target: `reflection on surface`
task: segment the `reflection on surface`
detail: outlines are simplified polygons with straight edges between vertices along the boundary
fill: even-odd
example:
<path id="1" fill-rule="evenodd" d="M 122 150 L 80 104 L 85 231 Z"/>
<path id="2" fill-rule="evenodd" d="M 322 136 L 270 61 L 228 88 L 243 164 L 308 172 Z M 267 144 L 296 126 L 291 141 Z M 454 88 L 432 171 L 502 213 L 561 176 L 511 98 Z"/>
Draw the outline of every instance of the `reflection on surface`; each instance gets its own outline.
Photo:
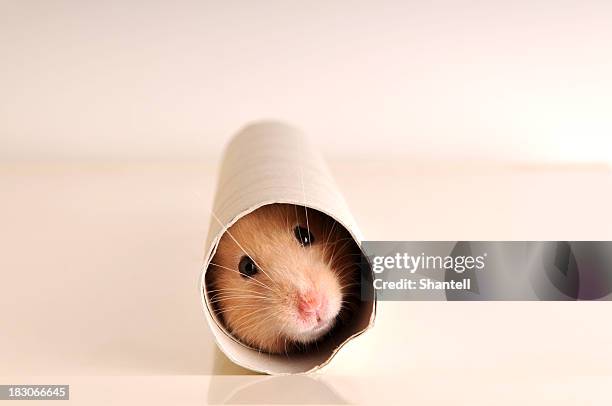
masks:
<path id="1" fill-rule="evenodd" d="M 595 405 L 612 405 L 612 376 L 607 365 L 600 375 L 576 375 L 569 373 L 537 373 L 521 364 L 518 368 L 488 370 L 471 368 L 461 365 L 433 370 L 407 369 L 400 373 L 394 371 L 384 375 L 361 376 L 357 374 L 350 375 L 279 376 L 212 376 L 208 375 L 140 376 L 48 376 L 28 377 L 22 376 L 0 377 L 0 384 L 6 385 L 21 382 L 44 385 L 53 384 L 70 384 L 71 403 L 90 406 L 178 405 L 265 404 L 309 404 L 428 405 L 513 406 L 527 403 L 531 405 L 552 404 L 556 406 Z"/>
<path id="2" fill-rule="evenodd" d="M 261 375 L 257 376 L 248 376 L 212 376 L 210 382 L 207 403 L 212 404 L 347 404 L 348 402 L 344 399 L 320 376 L 294 375 L 276 376 Z"/>
<path id="3" fill-rule="evenodd" d="M 210 377 L 207 404 L 345 404 L 349 403 L 337 393 L 322 376 L 313 375 L 309 376 L 303 375 L 271 376 L 256 373 L 236 365 L 216 347 L 213 366 L 214 375 Z"/>
<path id="4" fill-rule="evenodd" d="M 214 352 L 213 369 L 213 375 L 261 375 L 256 372 L 249 370 L 238 365 L 234 363 L 223 353 L 215 346 Z"/>

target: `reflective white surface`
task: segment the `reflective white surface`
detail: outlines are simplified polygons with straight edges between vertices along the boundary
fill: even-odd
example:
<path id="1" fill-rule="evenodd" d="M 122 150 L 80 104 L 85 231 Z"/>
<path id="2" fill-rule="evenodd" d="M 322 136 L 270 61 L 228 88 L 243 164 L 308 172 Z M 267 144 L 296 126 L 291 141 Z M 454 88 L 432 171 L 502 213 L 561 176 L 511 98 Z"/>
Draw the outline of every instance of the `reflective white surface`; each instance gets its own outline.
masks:
<path id="1" fill-rule="evenodd" d="M 204 165 L 4 166 L 0 168 L 1 275 L 0 298 L 2 329 L 0 336 L 0 374 L 5 382 L 38 383 L 32 376 L 71 376 L 73 399 L 103 404 L 116 392 L 134 401 L 143 395 L 160 402 L 178 395 L 184 404 L 226 401 L 230 395 L 235 403 L 256 399 L 258 388 L 287 387 L 281 380 L 234 377 L 248 372 L 233 366 L 216 348 L 201 313 L 197 283 L 215 176 L 213 168 Z M 375 328 L 347 345 L 317 379 L 297 378 L 313 389 L 314 400 L 300 394 L 302 403 L 376 402 L 382 395 L 394 400 L 417 399 L 439 405 L 453 399 L 486 403 L 483 399 L 516 400 L 522 390 L 534 399 L 552 399 L 568 404 L 583 399 L 606 399 L 612 368 L 611 303 L 502 303 L 380 302 Z M 480 167 L 476 166 L 416 167 L 405 164 L 334 164 L 331 169 L 366 236 L 371 239 L 457 240 L 468 239 L 612 239 L 612 174 L 609 169 L 594 167 Z M 380 391 L 373 391 L 370 380 L 380 383 Z M 188 375 L 234 375 L 230 378 Z"/>
<path id="2" fill-rule="evenodd" d="M 70 384 L 70 400 L 60 404 L 97 405 L 171 404 L 180 405 L 214 405 L 229 404 L 260 405 L 291 405 L 398 404 L 484 406 L 492 404 L 501 405 L 608 405 L 612 399 L 609 389 L 612 378 L 597 376 L 507 376 L 475 374 L 424 374 L 417 372 L 409 375 L 365 376 L 331 376 L 327 375 L 270 377 L 266 376 L 102 376 L 95 377 L 65 376 L 26 378 L 0 378 L 0 385 L 26 381 L 30 383 L 47 384 Z M 3 403 L 26 404 L 20 401 Z"/>

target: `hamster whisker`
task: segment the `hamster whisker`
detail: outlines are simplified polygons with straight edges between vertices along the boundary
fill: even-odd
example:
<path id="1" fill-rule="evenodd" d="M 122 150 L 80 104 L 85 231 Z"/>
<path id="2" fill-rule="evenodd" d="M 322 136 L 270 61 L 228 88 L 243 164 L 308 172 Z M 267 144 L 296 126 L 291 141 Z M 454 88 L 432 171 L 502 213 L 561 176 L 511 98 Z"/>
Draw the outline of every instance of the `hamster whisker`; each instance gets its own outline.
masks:
<path id="1" fill-rule="evenodd" d="M 358 282 L 354 282 L 356 283 L 350 283 L 341 285 L 340 288 L 343 289 L 348 288 L 346 287 L 359 286 L 362 285 Z"/>
<path id="2" fill-rule="evenodd" d="M 243 296 L 248 297 L 252 297 L 265 298 L 272 302 L 277 302 L 278 300 L 274 297 L 272 297 L 263 293 L 259 292 L 250 293 L 251 291 L 241 291 L 237 292 L 233 291 L 231 292 L 222 292 L 211 295 L 211 299 L 228 298 L 239 297 Z"/>
<path id="3" fill-rule="evenodd" d="M 209 302 L 212 304 L 214 304 L 222 302 L 229 300 L 233 300 L 240 299 L 238 300 L 251 299 L 256 299 L 261 301 L 265 300 L 262 298 L 230 298 L 226 299 L 221 299 L 214 301 Z"/>
<path id="4" fill-rule="evenodd" d="M 250 294 L 250 296 L 267 297 L 269 297 L 260 292 L 254 291 L 249 291 L 245 290 L 243 291 L 239 291 L 221 292 L 215 293 L 211 296 L 212 298 L 227 297 L 238 295 L 243 295 Z"/>
<path id="5" fill-rule="evenodd" d="M 238 292 L 230 292 L 216 293 L 212 295 L 211 294 L 211 298 L 216 298 L 238 296 L 246 295 L 251 296 L 263 297 L 267 297 L 267 296 L 259 292 L 252 293 L 252 291 L 242 291 Z"/>
<path id="6" fill-rule="evenodd" d="M 354 272 L 354 275 L 347 275 L 345 270 L 340 271 L 345 273 L 344 274 L 339 276 L 339 283 L 343 284 L 347 282 L 359 282 L 359 276 L 360 276 L 358 272 Z"/>
<path id="7" fill-rule="evenodd" d="M 342 266 L 336 266 L 332 263 L 331 263 L 327 265 L 334 269 L 338 272 L 342 272 L 352 267 L 356 268 L 360 268 L 357 262 L 345 263 L 343 265 L 343 260 L 348 257 L 353 256 L 352 254 L 348 254 L 338 258 L 333 262 L 337 264 L 342 264 Z"/>
<path id="8" fill-rule="evenodd" d="M 327 238 L 324 245 L 327 245 L 329 243 L 329 239 L 330 239 L 333 233 L 333 231 L 337 222 L 334 220 L 332 224 L 331 228 L 327 236 Z"/>
<path id="9" fill-rule="evenodd" d="M 338 247 L 334 245 L 334 248 L 331 254 L 330 262 L 330 266 L 333 262 L 333 261 L 336 251 Z M 340 250 L 344 249 L 347 244 L 351 242 L 352 239 L 348 239 L 348 240 L 344 242 L 344 243 L 340 248 Z"/>
<path id="10" fill-rule="evenodd" d="M 237 305 L 235 306 L 230 306 L 223 309 L 218 310 L 214 311 L 219 314 L 226 313 L 224 312 L 231 311 L 241 309 L 245 309 L 257 307 L 258 308 L 262 307 L 258 305 Z"/>
<path id="11" fill-rule="evenodd" d="M 354 301 L 342 301 L 341 304 L 341 313 L 342 311 L 342 310 L 349 311 L 353 311 L 357 306 L 356 302 Z"/>
<path id="12" fill-rule="evenodd" d="M 298 206 L 296 205 L 294 205 L 295 216 L 296 222 L 299 226 L 300 223 L 300 217 L 298 213 Z M 298 229 L 298 232 L 300 235 L 301 238 L 301 231 L 300 233 Z M 305 206 L 304 207 L 305 209 Z"/>
<path id="13" fill-rule="evenodd" d="M 340 239 L 333 242 L 327 243 L 323 243 L 319 244 L 319 245 L 324 253 L 328 254 L 330 253 L 334 253 L 335 251 L 339 251 L 350 250 L 350 248 L 347 249 L 347 245 L 351 245 L 349 244 L 354 240 L 351 238 L 347 238 L 345 239 Z M 342 245 L 338 245 L 341 241 L 345 241 Z"/>
<path id="14" fill-rule="evenodd" d="M 238 331 L 249 332 L 249 333 L 243 335 L 247 341 L 251 341 L 256 342 L 257 337 L 251 332 L 248 331 L 257 326 L 257 324 L 264 322 L 255 316 L 260 312 L 257 311 L 247 315 L 250 318 L 239 324 L 229 323 L 230 330 L 234 333 Z"/>
<path id="15" fill-rule="evenodd" d="M 240 292 L 228 292 L 216 293 L 212 295 L 211 296 L 212 299 L 219 298 L 231 297 L 236 296 L 242 296 L 263 297 L 269 297 L 259 292 L 252 293 L 248 291 L 242 291 Z"/>
<path id="16" fill-rule="evenodd" d="M 253 257 L 249 254 L 247 252 L 242 246 L 234 237 L 229 231 L 227 227 L 221 222 L 214 212 L 211 209 L 211 213 L 216 220 L 221 226 L 223 229 L 224 233 L 226 232 L 230 237 L 244 253 L 246 255 L 250 257 L 251 259 L 260 270 L 272 280 L 262 267 L 257 263 Z"/>
<path id="17" fill-rule="evenodd" d="M 208 293 L 213 292 L 215 292 L 209 296 L 213 298 L 233 295 L 238 294 L 245 294 L 243 293 L 252 294 L 258 296 L 266 296 L 265 292 L 261 292 L 256 290 L 244 289 L 218 289 L 215 291 L 208 291 Z"/>
<path id="18" fill-rule="evenodd" d="M 263 319 L 255 318 L 251 320 L 247 320 L 239 325 L 231 326 L 231 324 L 235 324 L 238 320 L 242 320 L 246 317 L 250 317 L 255 315 L 264 310 L 265 309 L 259 309 L 255 311 L 242 316 L 237 320 L 232 323 L 230 323 L 230 327 L 233 331 L 242 330 L 244 331 L 247 327 L 249 328 L 255 325 L 260 324 L 276 315 L 272 312 L 267 316 Z"/>
<path id="19" fill-rule="evenodd" d="M 216 299 L 222 299 L 229 298 L 233 297 L 237 295 L 248 295 L 254 297 L 267 297 L 267 296 L 260 293 L 261 292 L 247 290 L 241 291 L 237 291 L 236 289 L 236 291 L 217 293 L 214 294 L 209 297 L 213 300 Z"/>
<path id="20" fill-rule="evenodd" d="M 278 330 L 278 333 L 275 338 L 274 341 L 280 341 L 284 329 L 287 325 L 289 321 L 288 319 Z M 287 347 L 286 349 L 287 340 L 285 336 L 284 339 L 284 351 L 286 355 L 288 355 L 287 352 Z"/>
<path id="21" fill-rule="evenodd" d="M 219 298 L 214 298 L 210 300 L 210 303 L 215 303 L 227 300 L 236 299 L 249 299 L 253 298 L 260 299 L 269 299 L 265 296 L 245 295 L 239 295 L 237 296 L 231 296 Z"/>
<path id="22" fill-rule="evenodd" d="M 360 253 L 350 253 L 346 254 L 341 257 L 337 258 L 337 260 L 340 260 L 350 256 L 362 256 L 362 254 Z"/>
<path id="23" fill-rule="evenodd" d="M 320 243 L 320 245 L 326 246 L 333 245 L 341 241 L 349 240 L 353 240 L 352 237 L 349 237 L 345 238 L 340 238 L 335 240 L 331 242 L 327 241 L 323 243 Z"/>
<path id="24" fill-rule="evenodd" d="M 350 293 L 343 295 L 346 297 L 341 300 L 341 303 L 347 304 L 352 306 L 356 305 L 356 301 L 355 300 L 351 300 L 348 298 L 354 297 L 358 297 L 361 295 L 356 292 L 352 292 L 354 293 Z"/>
<path id="25" fill-rule="evenodd" d="M 343 291 L 344 292 L 348 291 L 348 288 L 353 288 L 350 290 L 354 290 L 355 287 L 357 287 L 361 286 L 361 282 L 357 281 L 356 281 L 349 283 L 345 283 L 345 281 L 340 281 L 341 288 Z"/>
<path id="26" fill-rule="evenodd" d="M 285 218 L 285 225 L 287 229 L 290 229 L 289 214 L 288 210 L 287 212 L 286 210 L 285 215 L 286 213 Z"/>
<path id="27" fill-rule="evenodd" d="M 334 248 L 335 250 L 338 249 L 337 243 L 343 242 L 341 246 L 340 244 L 340 250 L 346 249 L 345 248 L 346 246 L 351 244 L 354 241 L 353 238 L 349 237 L 345 238 L 343 238 L 335 240 L 334 243 Z"/>
<path id="28" fill-rule="evenodd" d="M 258 304 L 237 304 L 239 305 L 228 306 L 223 309 L 224 310 L 220 310 L 217 312 L 221 313 L 225 311 L 230 310 L 245 308 L 260 308 L 262 307 Z"/>
<path id="29" fill-rule="evenodd" d="M 343 272 L 346 271 L 348 269 L 353 268 L 357 268 L 357 265 L 352 263 L 348 263 L 350 264 L 344 264 L 344 265 L 340 267 L 336 267 L 330 264 L 330 267 L 340 274 L 341 272 L 343 275 L 347 275 Z M 352 276 L 349 273 L 348 277 Z M 343 276 L 346 277 L 348 276 Z"/>
<path id="30" fill-rule="evenodd" d="M 284 343 L 283 344 L 283 348 L 286 356 L 288 356 L 287 345 L 287 336 L 283 337 L 283 331 L 289 322 L 289 320 L 287 320 L 283 326 L 279 329 L 278 339 L 280 340 L 282 336 Z"/>
<path id="31" fill-rule="evenodd" d="M 310 235 L 310 231 L 308 215 L 308 210 L 306 204 L 307 203 L 305 187 L 303 176 L 303 171 L 301 163 L 303 161 L 299 161 L 300 163 L 299 169 L 300 175 L 300 180 L 302 188 L 303 195 L 304 201 L 304 207 L 303 205 L 305 212 L 306 222 L 308 234 Z"/>
<path id="32" fill-rule="evenodd" d="M 230 322 L 235 325 L 239 322 L 237 321 L 239 321 L 245 318 L 249 317 L 265 310 L 268 309 L 272 308 L 272 306 L 267 306 L 269 307 L 258 307 L 254 310 L 243 315 L 236 319 Z"/>
<path id="33" fill-rule="evenodd" d="M 272 291 L 273 292 L 278 293 L 280 292 L 278 292 L 267 285 L 251 276 L 246 276 L 248 280 L 249 279 L 266 288 Z M 211 262 L 210 261 L 210 265 L 216 266 L 220 268 L 228 270 L 233 272 L 238 273 L 242 276 L 242 274 L 238 271 L 234 269 L 230 268 Z"/>
<path id="34" fill-rule="evenodd" d="M 257 320 L 258 323 L 263 323 L 263 322 L 268 320 L 274 316 L 275 316 L 275 313 L 270 313 L 268 316 L 261 320 Z M 282 331 L 287 324 L 286 322 L 280 330 L 279 329 L 279 334 L 277 339 L 280 339 L 281 334 L 282 336 Z M 259 339 L 262 335 L 262 333 L 258 334 L 255 334 L 254 337 L 255 338 Z M 248 327 L 252 326 L 255 324 L 250 324 L 252 325 L 247 325 Z"/>
<path id="35" fill-rule="evenodd" d="M 261 294 L 261 292 L 255 290 L 251 290 L 238 288 L 223 288 L 219 289 L 215 289 L 206 291 L 209 293 L 214 292 L 228 292 L 232 291 L 241 292 L 251 292 L 259 294 Z"/>
<path id="36" fill-rule="evenodd" d="M 361 296 L 361 292 L 360 290 L 358 291 L 354 289 L 347 292 L 344 292 L 344 296 L 347 298 L 360 298 Z"/>
<path id="37" fill-rule="evenodd" d="M 221 304 L 221 302 L 225 302 L 230 301 L 229 303 L 235 303 L 235 301 L 240 301 L 246 299 L 252 299 L 264 302 L 266 300 L 263 298 L 248 298 L 238 297 L 236 298 L 231 298 L 215 300 L 210 302 L 212 304 L 220 304 L 216 306 L 222 305 Z M 227 303 L 224 305 L 222 306 L 227 306 Z"/>

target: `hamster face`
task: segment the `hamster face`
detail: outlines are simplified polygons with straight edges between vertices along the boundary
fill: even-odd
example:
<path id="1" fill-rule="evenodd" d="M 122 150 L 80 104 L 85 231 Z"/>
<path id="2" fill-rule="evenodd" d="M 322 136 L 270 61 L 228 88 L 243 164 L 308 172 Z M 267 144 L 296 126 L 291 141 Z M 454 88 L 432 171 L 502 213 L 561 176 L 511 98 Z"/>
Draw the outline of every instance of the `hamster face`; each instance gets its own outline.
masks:
<path id="1" fill-rule="evenodd" d="M 334 326 L 342 312 L 348 311 L 351 296 L 355 296 L 355 288 L 359 277 L 358 264 L 360 251 L 347 231 L 331 218 L 315 210 L 288 204 L 274 204 L 262 207 L 240 219 L 222 236 L 206 277 L 206 283 L 211 303 L 227 329 L 238 339 L 253 348 L 272 353 L 288 353 L 321 338 Z"/>

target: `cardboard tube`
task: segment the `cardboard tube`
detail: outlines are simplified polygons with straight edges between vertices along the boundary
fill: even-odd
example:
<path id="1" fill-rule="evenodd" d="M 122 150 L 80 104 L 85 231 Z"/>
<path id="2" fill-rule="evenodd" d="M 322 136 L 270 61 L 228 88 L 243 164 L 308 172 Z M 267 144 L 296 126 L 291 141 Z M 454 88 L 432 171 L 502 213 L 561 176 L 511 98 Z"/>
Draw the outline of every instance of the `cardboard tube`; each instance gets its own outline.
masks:
<path id="1" fill-rule="evenodd" d="M 199 289 L 205 316 L 220 349 L 236 364 L 255 371 L 272 374 L 287 374 L 312 372 L 327 364 L 344 344 L 373 325 L 375 314 L 375 299 L 362 301 L 348 331 L 344 331 L 336 340 L 327 340 L 316 351 L 288 356 L 262 353 L 246 346 L 229 334 L 217 318 L 208 298 L 205 282 L 205 275 L 223 233 L 240 218 L 267 204 L 286 203 L 304 206 L 327 214 L 347 230 L 360 247 L 361 235 L 321 156 L 297 129 L 278 122 L 262 122 L 247 126 L 232 139 L 227 147 L 222 161 L 207 241 L 202 274 Z"/>

